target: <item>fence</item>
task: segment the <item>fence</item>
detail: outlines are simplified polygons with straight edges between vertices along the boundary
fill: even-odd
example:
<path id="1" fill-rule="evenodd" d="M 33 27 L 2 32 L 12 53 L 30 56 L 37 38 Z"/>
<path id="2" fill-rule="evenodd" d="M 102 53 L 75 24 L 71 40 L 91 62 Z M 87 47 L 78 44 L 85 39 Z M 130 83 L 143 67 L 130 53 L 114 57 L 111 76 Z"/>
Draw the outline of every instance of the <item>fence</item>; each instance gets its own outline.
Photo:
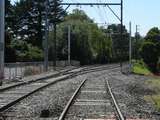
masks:
<path id="1" fill-rule="evenodd" d="M 5 63 L 4 76 L 5 79 L 10 79 L 8 80 L 16 79 L 20 79 L 25 77 L 26 76 L 32 75 L 39 74 L 43 72 L 44 72 L 44 62 L 18 62 L 16 63 Z M 57 61 L 56 63 L 56 67 L 64 67 L 69 65 L 68 62 L 69 61 Z M 71 65 L 74 66 L 79 66 L 80 64 L 80 62 L 76 61 L 71 61 Z M 49 62 L 49 64 L 48 71 L 54 70 L 53 69 L 53 62 Z"/>

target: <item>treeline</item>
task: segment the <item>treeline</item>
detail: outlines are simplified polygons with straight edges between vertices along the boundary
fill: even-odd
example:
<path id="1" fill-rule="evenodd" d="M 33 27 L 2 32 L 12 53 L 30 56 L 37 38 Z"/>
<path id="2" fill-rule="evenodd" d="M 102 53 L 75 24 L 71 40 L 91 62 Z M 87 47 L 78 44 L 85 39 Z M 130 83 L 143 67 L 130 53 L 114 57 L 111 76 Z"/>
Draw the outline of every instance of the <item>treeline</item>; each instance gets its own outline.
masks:
<path id="1" fill-rule="evenodd" d="M 81 62 L 81 64 L 88 64 L 101 63 L 116 62 L 120 60 L 120 59 L 124 61 L 128 59 L 128 49 L 129 35 L 126 30 L 124 26 L 124 31 L 123 40 L 121 41 L 120 33 L 121 27 L 120 25 L 113 24 L 108 26 L 107 28 L 97 26 L 99 25 L 95 23 L 94 22 L 94 21 L 87 16 L 84 11 L 76 9 L 69 14 L 64 18 L 64 22 L 58 25 L 57 28 L 57 43 L 58 59 L 67 59 L 67 54 L 68 45 L 67 47 L 68 35 L 68 26 L 70 26 L 71 30 L 71 59 L 77 60 Z M 52 43 L 53 37 L 53 32 L 55 31 L 51 31 L 50 34 L 50 42 Z M 50 49 L 52 49 L 52 44 L 50 44 Z"/>
<path id="2" fill-rule="evenodd" d="M 86 15 L 84 11 L 75 9 L 72 13 L 65 13 L 60 4 L 61 0 L 53 0 L 51 6 L 51 10 L 49 14 L 49 21 L 52 25 L 57 24 L 57 42 L 56 46 L 57 56 L 57 60 L 67 60 L 67 53 L 68 45 L 67 47 L 68 35 L 68 26 L 72 27 L 71 28 L 71 59 L 80 61 L 82 65 L 83 64 L 105 63 L 123 61 L 128 59 L 129 35 L 124 25 L 123 29 L 124 33 L 123 34 L 123 40 L 121 40 L 120 33 L 121 25 L 115 24 L 109 25 L 107 28 L 98 26 L 95 22 Z M 5 60 L 6 62 L 25 61 L 39 61 L 43 60 L 44 55 L 43 54 L 43 46 L 45 23 L 45 0 L 21 0 L 12 5 L 9 0 L 6 0 L 6 37 L 5 42 L 6 40 L 5 53 L 6 51 Z M 55 51 L 54 45 L 55 41 L 54 40 L 54 31 L 50 25 L 49 40 L 49 60 L 53 60 L 55 56 L 54 55 L 54 49 Z"/>

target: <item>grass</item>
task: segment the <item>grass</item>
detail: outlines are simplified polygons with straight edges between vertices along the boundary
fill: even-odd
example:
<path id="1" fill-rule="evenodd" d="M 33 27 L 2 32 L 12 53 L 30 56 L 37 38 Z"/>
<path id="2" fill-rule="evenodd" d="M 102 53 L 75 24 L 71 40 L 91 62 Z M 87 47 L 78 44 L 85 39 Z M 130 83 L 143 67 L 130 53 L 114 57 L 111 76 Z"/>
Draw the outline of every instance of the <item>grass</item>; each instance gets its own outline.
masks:
<path id="1" fill-rule="evenodd" d="M 154 93 L 156 94 L 150 95 L 145 96 L 145 100 L 152 102 L 156 107 L 159 112 L 160 110 L 160 77 L 156 77 L 158 78 L 146 81 L 146 84 L 150 86 L 148 87 L 152 87 L 150 88 L 152 89 L 156 92 Z"/>
<path id="2" fill-rule="evenodd" d="M 160 77 L 156 76 L 154 76 L 154 79 L 148 80 L 144 83 L 154 92 L 152 94 L 144 96 L 144 98 L 145 100 L 153 103 L 158 111 L 160 112 Z M 145 63 L 141 60 L 135 61 L 134 59 L 133 64 L 132 72 L 136 74 L 147 75 L 153 75 L 148 68 Z"/>
<path id="3" fill-rule="evenodd" d="M 133 65 L 132 72 L 136 74 L 147 75 L 151 75 L 152 74 L 147 67 L 144 62 L 139 60 L 140 61 L 133 61 Z"/>

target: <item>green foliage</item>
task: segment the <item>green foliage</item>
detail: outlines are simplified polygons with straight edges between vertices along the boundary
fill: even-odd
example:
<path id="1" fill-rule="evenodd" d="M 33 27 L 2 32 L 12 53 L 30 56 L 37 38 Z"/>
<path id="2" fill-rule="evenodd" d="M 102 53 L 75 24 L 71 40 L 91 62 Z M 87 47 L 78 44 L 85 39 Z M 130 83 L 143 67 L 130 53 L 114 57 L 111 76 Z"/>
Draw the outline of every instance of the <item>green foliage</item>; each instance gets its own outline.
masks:
<path id="1" fill-rule="evenodd" d="M 66 22 L 68 20 L 75 20 L 84 21 L 82 22 L 87 21 L 90 23 L 93 23 L 93 20 L 89 18 L 83 10 L 75 9 L 74 9 L 71 14 L 68 14 L 70 15 L 65 18 Z"/>
<path id="2" fill-rule="evenodd" d="M 142 40 L 140 44 L 138 45 L 142 47 L 139 48 L 138 46 L 140 54 L 143 60 L 147 65 L 151 71 L 155 73 L 158 72 L 158 66 L 159 62 L 158 62 L 160 58 L 160 31 L 157 27 L 153 27 L 155 28 L 150 29 L 146 36 L 144 40 Z"/>
<path id="3" fill-rule="evenodd" d="M 26 41 L 14 40 L 13 42 L 12 40 L 11 47 L 16 50 L 16 55 L 17 61 L 41 61 L 43 58 L 43 51 L 37 47 L 33 46 L 32 45 L 27 43 Z"/>
<path id="4" fill-rule="evenodd" d="M 124 25 L 123 28 L 123 38 L 121 41 L 121 33 L 120 35 L 121 31 L 121 25 L 119 24 L 115 25 L 117 24 L 111 24 L 113 25 L 109 25 L 107 29 L 107 32 L 111 33 L 112 42 L 113 46 L 112 45 L 113 49 L 113 55 L 114 61 L 124 60 L 122 61 L 128 60 L 129 50 L 129 34 L 126 29 Z"/>
<path id="5" fill-rule="evenodd" d="M 65 22 L 64 22 L 57 26 L 57 40 L 58 46 L 57 44 L 58 58 L 61 59 L 67 59 L 67 50 L 68 30 L 68 25 L 72 26 L 71 27 L 71 59 L 78 60 L 82 63 L 80 64 L 90 64 L 95 62 L 100 63 L 106 63 L 112 56 L 112 48 L 111 50 L 112 43 L 111 39 L 103 32 L 103 30 L 98 27 L 83 11 L 79 10 L 74 10 L 73 13 L 72 13 L 65 17 Z M 53 32 L 54 31 L 50 32 L 50 47 L 53 46 L 53 41 L 54 35 L 53 37 Z"/>
<path id="6" fill-rule="evenodd" d="M 153 79 L 146 81 L 146 83 L 154 92 L 154 94 L 145 96 L 145 99 L 153 103 L 159 112 L 160 110 L 160 78 L 156 78 L 154 79 Z"/>
<path id="7" fill-rule="evenodd" d="M 137 74 L 144 75 L 151 75 L 151 73 L 147 66 L 142 60 L 137 60 L 139 61 L 133 61 L 133 65 L 132 72 Z"/>
<path id="8" fill-rule="evenodd" d="M 150 29 L 145 38 L 146 40 L 152 42 L 156 43 L 160 42 L 160 31 L 157 27 L 153 27 L 155 28 Z"/>
<path id="9" fill-rule="evenodd" d="M 5 55 L 6 53 L 5 60 L 6 62 L 25 61 L 31 61 L 42 60 L 43 55 L 42 52 L 43 47 L 42 44 L 44 34 L 44 30 L 45 26 L 44 24 L 46 11 L 45 10 L 46 0 L 21 0 L 17 1 L 13 6 L 10 1 L 11 0 L 6 0 L 5 9 L 6 9 L 5 18 L 6 37 L 5 38 L 6 43 L 5 48 Z M 50 6 L 50 12 L 48 12 L 49 20 L 50 22 L 55 23 L 62 21 L 65 14 L 65 13 L 61 5 L 60 6 L 61 0 L 52 0 Z"/>
<path id="10" fill-rule="evenodd" d="M 157 70 L 158 55 L 158 50 L 156 48 L 156 44 L 155 44 L 152 42 L 144 42 L 140 51 L 140 53 L 145 63 L 148 65 L 152 72 L 156 72 Z"/>
<path id="11" fill-rule="evenodd" d="M 64 18 L 64 17 L 66 14 L 66 12 L 65 12 L 60 4 L 62 1 L 63 0 L 52 0 L 50 3 L 50 10 L 51 8 L 50 13 L 51 11 L 49 18 L 50 18 L 50 22 L 54 24 L 57 23 L 55 24 L 62 22 Z"/>

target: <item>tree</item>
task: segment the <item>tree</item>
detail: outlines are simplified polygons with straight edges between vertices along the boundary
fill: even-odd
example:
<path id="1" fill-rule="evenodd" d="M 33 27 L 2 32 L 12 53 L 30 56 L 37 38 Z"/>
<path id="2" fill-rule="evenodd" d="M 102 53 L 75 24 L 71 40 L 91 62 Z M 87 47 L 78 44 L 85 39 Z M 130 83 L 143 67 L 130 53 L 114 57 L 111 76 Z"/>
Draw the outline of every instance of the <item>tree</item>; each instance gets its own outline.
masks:
<path id="1" fill-rule="evenodd" d="M 115 60 L 115 61 L 119 61 L 120 59 L 123 60 L 128 60 L 129 50 L 129 34 L 126 29 L 124 25 L 123 28 L 123 38 L 121 41 L 121 36 L 120 34 L 121 30 L 121 26 L 120 24 L 116 25 L 117 24 L 111 24 L 113 25 L 109 25 L 106 31 L 106 32 L 111 34 L 111 36 L 113 43 L 113 51 L 114 49 L 113 54 L 113 56 Z"/>
<path id="2" fill-rule="evenodd" d="M 46 15 L 45 6 L 46 8 L 45 4 L 46 0 L 21 0 L 14 3 L 16 4 L 12 5 L 11 5 L 9 0 L 7 0 L 6 3 L 6 42 L 7 40 L 6 49 L 8 49 L 9 48 L 9 50 L 6 50 L 7 55 L 12 52 L 13 53 L 12 49 L 11 51 L 10 48 L 10 47 L 14 47 L 15 54 L 18 55 L 18 53 L 23 53 L 22 57 L 21 58 L 26 61 L 27 59 L 32 60 L 26 55 L 27 53 L 27 51 L 31 53 L 28 48 L 30 44 L 33 47 L 30 47 L 31 48 L 37 49 L 37 48 L 42 50 L 43 48 L 43 43 L 42 45 L 43 40 L 45 24 L 45 13 Z M 61 0 L 52 0 L 50 4 L 50 8 L 48 16 L 49 21 L 53 23 L 57 23 L 61 21 L 62 21 L 62 14 L 64 14 L 63 8 L 60 5 Z M 24 44 L 28 46 L 23 49 L 16 48 L 14 43 L 15 41 L 19 43 L 20 46 L 23 46 Z M 36 54 L 39 54 L 38 50 L 36 50 L 34 51 L 38 53 Z M 26 57 L 27 58 L 23 59 L 23 54 L 25 58 Z M 9 58 L 7 57 L 6 59 L 8 60 Z M 17 56 L 18 58 L 20 57 L 18 56 Z"/>
<path id="3" fill-rule="evenodd" d="M 6 0 L 5 3 L 5 62 L 15 62 L 16 60 L 16 55 L 15 51 L 11 46 L 11 42 L 13 38 L 14 32 L 13 33 L 14 27 L 14 21 L 13 23 L 14 17 L 13 18 L 14 11 L 13 6 L 10 1 L 11 0 Z"/>
<path id="4" fill-rule="evenodd" d="M 160 42 L 160 30 L 156 27 L 154 27 L 150 29 L 145 38 L 148 42 L 149 41 L 156 43 Z"/>
<path id="5" fill-rule="evenodd" d="M 13 48 L 16 50 L 16 60 L 19 62 L 25 62 L 38 61 L 42 61 L 43 59 L 43 53 L 41 49 L 32 45 L 33 44 L 29 44 L 25 41 L 23 41 L 17 40 L 16 39 L 12 41 L 11 46 Z"/>
<path id="6" fill-rule="evenodd" d="M 57 47 L 58 51 L 57 55 L 59 59 L 67 59 L 67 47 L 68 49 L 67 43 L 68 37 L 67 39 L 68 31 L 68 25 L 70 25 L 71 29 L 71 59 L 80 61 L 83 66 L 83 64 L 102 63 L 107 63 L 112 56 L 111 49 L 112 44 L 111 40 L 104 31 L 103 33 L 103 29 L 99 28 L 98 25 L 93 22 L 84 12 L 84 11 L 79 10 L 75 9 L 77 10 L 73 10 L 73 12 L 65 17 L 65 21 L 62 23 L 58 25 L 57 34 L 57 39 L 58 43 Z M 51 40 L 52 40 L 54 31 L 53 31 L 51 32 L 50 33 L 50 44 L 53 44 Z"/>
<path id="7" fill-rule="evenodd" d="M 19 39 L 27 41 L 29 43 L 42 49 L 42 43 L 43 39 L 44 27 L 43 23 L 44 19 L 43 17 L 45 13 L 44 4 L 45 0 L 21 0 L 18 2 L 16 2 L 15 9 L 16 26 L 16 30 L 15 33 L 18 38 L 19 36 Z"/>
<path id="8" fill-rule="evenodd" d="M 144 42 L 141 48 L 140 52 L 144 62 L 146 63 L 151 70 L 153 72 L 157 72 L 157 68 L 158 56 L 158 51 L 156 47 L 156 44 L 152 42 Z"/>
<path id="9" fill-rule="evenodd" d="M 63 1 L 61 0 L 52 0 L 50 4 L 51 9 L 50 14 L 51 18 L 50 19 L 50 23 L 52 23 L 54 27 L 54 45 L 53 50 L 54 48 L 53 52 L 54 50 L 54 59 L 53 57 L 54 61 L 54 66 L 56 66 L 57 52 L 57 34 L 56 36 L 57 28 L 57 24 L 61 22 L 62 22 L 63 18 L 65 14 L 65 12 L 62 7 L 60 3 Z"/>
<path id="10" fill-rule="evenodd" d="M 141 55 L 144 61 L 149 67 L 153 72 L 157 72 L 158 61 L 160 58 L 160 51 L 159 53 L 160 49 L 160 30 L 156 27 L 152 28 L 151 28 L 147 34 L 145 38 L 144 44 L 142 46 L 141 51 Z"/>
<path id="11" fill-rule="evenodd" d="M 160 51 L 160 34 L 160 30 L 156 27 L 154 27 L 150 29 L 145 38 L 147 42 L 148 41 L 155 43 L 156 45 L 157 50 Z M 160 58 L 160 52 L 159 52 L 158 56 L 159 55 Z"/>

